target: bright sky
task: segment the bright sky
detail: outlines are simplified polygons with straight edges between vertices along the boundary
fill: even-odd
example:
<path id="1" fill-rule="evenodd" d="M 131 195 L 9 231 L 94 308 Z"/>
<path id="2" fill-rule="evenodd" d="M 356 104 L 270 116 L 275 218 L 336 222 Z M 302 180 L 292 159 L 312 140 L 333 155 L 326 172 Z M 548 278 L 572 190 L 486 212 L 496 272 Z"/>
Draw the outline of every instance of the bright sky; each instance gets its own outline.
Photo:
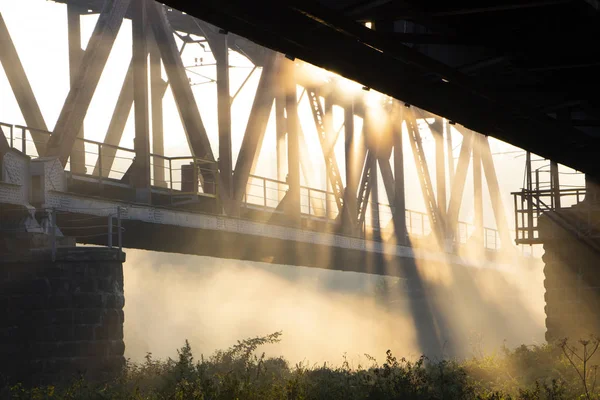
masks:
<path id="1" fill-rule="evenodd" d="M 66 6 L 45 0 L 0 0 L 0 10 L 8 27 L 49 129 L 53 129 L 69 89 Z M 85 120 L 85 138 L 103 141 L 120 90 L 131 58 L 131 22 L 125 19 Z M 490 138 L 491 145 L 509 225 L 514 227 L 511 192 L 522 188 L 525 154 L 512 146 Z M 191 73 L 194 93 L 215 154 L 218 154 L 218 139 L 216 83 L 196 84 L 207 80 Z M 325 171 L 323 159 L 307 96 L 305 94 L 300 101 L 299 110 L 302 127 L 309 147 L 311 163 L 317 175 L 311 178 L 310 186 L 324 189 Z M 237 156 L 260 75 L 257 68 L 234 101 L 232 111 L 233 151 L 234 161 Z M 165 152 L 167 156 L 190 155 L 187 142 L 171 92 L 169 88 L 164 100 Z M 406 202 L 407 208 L 424 212 L 425 209 L 408 140 L 405 140 Z M 0 123 L 25 124 L 2 67 L 0 70 Z M 272 114 L 255 174 L 275 179 L 275 131 L 274 112 Z M 235 93 L 252 69 L 252 62 L 237 53 L 230 52 L 230 77 L 231 95 Z M 205 51 L 197 45 L 188 45 L 183 55 L 185 66 L 195 65 L 195 58 L 202 58 L 205 64 L 215 63 L 208 46 Z M 463 221 L 473 222 L 473 191 L 472 176 L 469 172 L 460 217 Z M 422 134 L 434 187 L 435 171 L 433 138 L 428 129 L 423 129 Z M 84 48 L 93 30 L 98 15 L 82 16 L 82 41 Z M 120 145 L 132 149 L 134 133 L 132 112 Z M 489 196 L 484 188 L 485 226 L 495 227 Z M 335 148 L 342 176 L 344 172 L 343 133 Z M 452 128 L 455 163 L 458 157 L 462 135 Z M 343 123 L 343 109 L 334 107 L 334 129 L 339 129 Z M 207 66 L 195 70 L 212 79 L 216 78 L 215 66 Z M 582 178 L 565 175 L 571 184 L 583 184 Z M 380 202 L 387 203 L 384 187 L 380 179 Z M 355 125 L 359 130 L 363 123 L 358 117 Z M 537 163 L 534 167 L 548 165 L 546 161 Z"/>

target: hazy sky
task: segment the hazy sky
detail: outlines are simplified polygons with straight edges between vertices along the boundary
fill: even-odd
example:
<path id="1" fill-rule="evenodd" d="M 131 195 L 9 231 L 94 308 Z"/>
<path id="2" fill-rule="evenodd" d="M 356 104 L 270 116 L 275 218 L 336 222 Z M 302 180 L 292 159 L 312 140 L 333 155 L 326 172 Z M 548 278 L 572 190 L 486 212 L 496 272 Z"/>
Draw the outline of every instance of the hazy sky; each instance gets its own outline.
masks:
<path id="1" fill-rule="evenodd" d="M 0 0 L 0 10 L 7 24 L 49 129 L 53 129 L 69 89 L 69 76 L 67 46 L 66 6 L 45 0 Z M 125 19 L 85 120 L 85 138 L 102 141 L 104 137 L 131 58 L 131 22 Z M 510 227 L 514 226 L 511 191 L 519 190 L 523 183 L 524 154 L 512 146 L 490 138 L 504 203 Z M 232 110 L 233 155 L 236 160 L 260 74 L 260 69 L 256 69 L 234 102 Z M 190 154 L 170 88 L 164 98 L 164 112 L 165 152 L 167 156 L 178 156 Z M 307 96 L 303 96 L 299 108 L 301 122 L 310 151 L 310 161 L 316 174 L 309 183 L 313 187 L 324 189 L 325 168 Z M 218 140 L 216 83 L 193 85 L 194 93 L 215 154 L 218 154 Z M 406 199 L 407 208 L 419 211 L 425 210 L 410 146 L 405 145 Z M 24 124 L 23 119 L 2 68 L 0 70 L 0 121 L 13 124 Z M 257 175 L 275 178 L 275 125 L 272 113 L 256 171 Z M 251 62 L 239 54 L 231 52 L 230 61 L 235 68 L 230 68 L 231 94 L 235 93 L 251 70 Z M 198 45 L 188 45 L 183 55 L 185 66 L 194 65 L 196 58 L 202 58 L 205 64 L 215 63 L 209 48 L 202 50 Z M 469 222 L 473 220 L 472 196 L 473 192 L 471 172 L 467 181 L 460 219 Z M 435 179 L 434 147 L 432 135 L 426 127 L 422 132 L 431 175 Z M 82 16 L 82 42 L 85 47 L 94 27 L 97 15 Z M 132 112 L 120 145 L 132 149 L 134 133 Z M 485 226 L 495 227 L 489 196 L 484 189 Z M 341 135 L 335 149 L 344 181 L 343 135 Z M 454 157 L 457 162 L 462 137 L 453 127 Z M 343 109 L 334 107 L 334 129 L 339 129 L 343 123 Z M 208 66 L 195 70 L 209 78 L 216 78 L 215 66 Z M 380 202 L 387 203 L 384 187 L 380 184 Z M 201 83 L 203 79 L 190 73 L 193 83 Z M 87 162 L 91 167 L 95 162 L 95 155 L 89 155 Z M 362 126 L 362 121 L 357 117 L 357 130 Z M 541 167 L 548 162 L 539 162 L 533 167 Z"/>

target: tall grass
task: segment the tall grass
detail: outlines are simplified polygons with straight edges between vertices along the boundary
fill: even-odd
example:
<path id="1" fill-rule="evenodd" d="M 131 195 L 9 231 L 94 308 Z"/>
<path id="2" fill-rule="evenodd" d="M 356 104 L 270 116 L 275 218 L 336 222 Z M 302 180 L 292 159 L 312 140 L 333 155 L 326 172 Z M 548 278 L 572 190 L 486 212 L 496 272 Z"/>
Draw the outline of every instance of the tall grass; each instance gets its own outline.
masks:
<path id="1" fill-rule="evenodd" d="M 217 352 L 209 357 L 196 359 L 188 342 L 178 351 L 176 359 L 156 360 L 149 353 L 142 363 L 127 363 L 126 367 L 115 380 L 102 384 L 86 382 L 82 377 L 64 385 L 35 388 L 26 388 L 21 385 L 6 386 L 1 393 L 3 398 L 20 399 L 181 399 L 225 400 L 238 399 L 258 400 L 283 399 L 295 400 L 324 399 L 526 399 L 598 399 L 600 392 L 596 390 L 596 370 L 594 354 L 600 342 L 597 338 L 572 344 L 566 341 L 537 346 L 521 346 L 515 349 L 503 348 L 493 354 L 479 356 L 464 360 L 431 360 L 424 356 L 414 360 L 398 358 L 388 350 L 382 363 L 365 354 L 366 364 L 353 366 L 346 360 L 340 366 L 296 364 L 292 366 L 283 358 L 266 357 L 258 348 L 281 341 L 281 332 L 244 340 L 226 350 Z"/>

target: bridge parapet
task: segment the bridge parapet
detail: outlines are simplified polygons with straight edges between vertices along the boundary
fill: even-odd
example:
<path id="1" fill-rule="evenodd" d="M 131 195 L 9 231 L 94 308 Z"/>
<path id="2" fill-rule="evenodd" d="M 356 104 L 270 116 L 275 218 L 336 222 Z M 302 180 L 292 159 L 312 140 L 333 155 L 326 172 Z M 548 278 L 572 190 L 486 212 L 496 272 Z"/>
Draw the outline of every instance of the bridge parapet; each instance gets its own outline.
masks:
<path id="1" fill-rule="evenodd" d="M 0 203 L 16 205 L 29 206 L 30 178 L 30 158 L 17 150 L 11 149 L 4 153 L 0 153 L 1 174 L 0 185 Z"/>
<path id="2" fill-rule="evenodd" d="M 31 160 L 31 182 L 32 186 L 31 195 L 31 203 L 45 209 L 46 193 L 51 190 L 60 191 L 67 191 L 67 182 L 64 170 L 58 158 L 47 158 L 44 157 Z"/>

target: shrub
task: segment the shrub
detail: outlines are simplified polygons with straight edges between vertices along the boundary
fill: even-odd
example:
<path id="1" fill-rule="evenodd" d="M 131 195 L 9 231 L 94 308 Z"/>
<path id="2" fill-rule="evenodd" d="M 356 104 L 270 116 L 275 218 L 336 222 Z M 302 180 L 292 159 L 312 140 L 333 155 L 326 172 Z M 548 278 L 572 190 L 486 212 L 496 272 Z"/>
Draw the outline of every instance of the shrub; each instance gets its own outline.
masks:
<path id="1" fill-rule="evenodd" d="M 285 359 L 268 357 L 256 351 L 262 346 L 279 342 L 281 338 L 281 331 L 270 335 L 243 340 L 226 350 L 218 351 L 208 358 L 195 359 L 190 345 L 187 341 L 177 353 L 177 359 L 155 360 L 150 352 L 142 363 L 128 362 L 122 375 L 110 383 L 93 384 L 81 379 L 59 387 L 26 388 L 22 385 L 5 387 L 1 393 L 1 398 L 20 399 L 149 399 L 200 399 L 204 400 L 235 399 L 261 400 L 280 399 L 294 400 L 329 399 L 371 399 L 495 399 L 596 399 L 596 369 L 593 357 L 600 344 L 597 338 L 571 345 L 565 340 L 552 344 L 537 346 L 521 346 L 511 350 L 505 347 L 493 354 L 461 361 L 455 360 L 432 361 L 423 356 L 415 361 L 395 357 L 388 349 L 383 365 L 379 365 L 375 358 L 365 355 L 371 366 L 352 368 L 346 359 L 339 367 L 298 364 L 292 367 Z"/>

